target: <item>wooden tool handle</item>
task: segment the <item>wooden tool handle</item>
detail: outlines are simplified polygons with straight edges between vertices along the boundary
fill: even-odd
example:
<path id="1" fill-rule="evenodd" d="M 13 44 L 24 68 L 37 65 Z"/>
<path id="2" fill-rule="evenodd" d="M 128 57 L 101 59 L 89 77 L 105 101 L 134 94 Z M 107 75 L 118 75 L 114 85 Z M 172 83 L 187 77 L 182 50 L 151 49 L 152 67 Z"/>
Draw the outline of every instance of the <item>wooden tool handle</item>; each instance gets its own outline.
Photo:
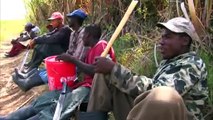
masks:
<path id="1" fill-rule="evenodd" d="M 110 40 L 107 45 L 105 49 L 101 55 L 101 57 L 106 57 L 106 56 L 108 53 L 113 44 L 117 37 L 120 33 L 127 21 L 129 17 L 134 9 L 138 2 L 138 0 L 132 0 L 132 1 L 125 14 L 119 24 L 115 31 L 110 39 Z"/>

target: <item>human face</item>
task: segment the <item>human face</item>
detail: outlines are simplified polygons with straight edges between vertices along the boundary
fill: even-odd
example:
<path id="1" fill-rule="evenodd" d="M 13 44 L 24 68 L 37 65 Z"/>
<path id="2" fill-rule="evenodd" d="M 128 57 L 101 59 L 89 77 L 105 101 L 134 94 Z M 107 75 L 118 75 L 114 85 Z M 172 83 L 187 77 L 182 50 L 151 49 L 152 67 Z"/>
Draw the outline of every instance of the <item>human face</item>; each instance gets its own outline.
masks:
<path id="1" fill-rule="evenodd" d="M 31 28 L 29 27 L 25 27 L 25 31 L 27 31 L 29 33 L 31 30 Z"/>
<path id="2" fill-rule="evenodd" d="M 71 26 L 71 28 L 75 26 L 76 22 L 76 19 L 73 17 L 68 17 L 68 23 L 70 28 Z"/>
<path id="3" fill-rule="evenodd" d="M 181 49 L 184 49 L 184 43 L 185 43 L 184 39 L 181 38 L 180 35 L 173 32 L 167 29 L 164 29 L 162 35 L 162 37 L 160 43 L 160 51 L 162 55 L 163 59 L 170 59 L 181 54 L 183 50 Z"/>
<path id="4" fill-rule="evenodd" d="M 51 24 L 53 28 L 55 28 L 59 27 L 60 23 L 58 19 L 55 19 L 50 21 L 50 26 Z"/>

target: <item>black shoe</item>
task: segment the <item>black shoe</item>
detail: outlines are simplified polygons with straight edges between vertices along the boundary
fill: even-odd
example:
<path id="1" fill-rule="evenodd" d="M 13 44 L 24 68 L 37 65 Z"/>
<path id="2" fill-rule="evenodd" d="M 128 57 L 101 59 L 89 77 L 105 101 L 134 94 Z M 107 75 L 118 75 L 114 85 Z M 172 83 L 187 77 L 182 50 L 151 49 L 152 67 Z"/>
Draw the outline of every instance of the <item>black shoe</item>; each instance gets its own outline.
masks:
<path id="1" fill-rule="evenodd" d="M 4 56 L 7 57 L 11 57 L 9 53 L 5 53 Z"/>
<path id="2" fill-rule="evenodd" d="M 24 67 L 24 68 L 21 72 L 25 74 L 28 73 L 34 69 L 38 69 L 38 67 Z"/>
<path id="3" fill-rule="evenodd" d="M 30 76 L 24 79 L 20 78 L 15 74 L 12 75 L 13 80 L 24 92 L 25 90 L 25 92 L 34 87 L 45 84 L 42 80 L 38 73 L 35 73 Z"/>
<path id="4" fill-rule="evenodd" d="M 14 69 L 16 75 L 20 78 L 24 79 L 30 76 L 35 73 L 38 73 L 39 71 L 38 72 L 37 68 L 32 69 L 32 70 L 25 73 L 18 72 L 20 71 L 16 68 L 15 67 L 15 71 Z"/>

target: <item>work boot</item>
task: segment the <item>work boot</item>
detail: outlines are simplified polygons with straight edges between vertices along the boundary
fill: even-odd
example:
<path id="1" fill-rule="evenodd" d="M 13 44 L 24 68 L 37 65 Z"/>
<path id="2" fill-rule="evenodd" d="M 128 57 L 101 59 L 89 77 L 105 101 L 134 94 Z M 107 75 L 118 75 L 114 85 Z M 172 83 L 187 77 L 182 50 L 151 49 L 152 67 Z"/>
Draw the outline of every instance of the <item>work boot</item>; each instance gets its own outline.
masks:
<path id="1" fill-rule="evenodd" d="M 37 68 L 35 68 L 25 73 L 18 72 L 20 71 L 16 68 L 15 67 L 15 71 L 14 69 L 16 75 L 20 78 L 25 79 L 35 73 L 39 73 L 38 72 Z"/>
<path id="2" fill-rule="evenodd" d="M 36 110 L 35 112 L 34 108 L 30 105 L 23 107 L 15 111 L 4 117 L 0 117 L 0 120 L 25 120 L 35 115 L 36 115 Z"/>
<path id="3" fill-rule="evenodd" d="M 24 91 L 25 91 L 25 92 L 34 87 L 45 84 L 42 80 L 41 77 L 40 77 L 38 72 L 36 73 L 35 73 L 28 77 L 24 79 L 18 77 L 17 75 L 13 74 L 12 77 L 14 82 Z"/>

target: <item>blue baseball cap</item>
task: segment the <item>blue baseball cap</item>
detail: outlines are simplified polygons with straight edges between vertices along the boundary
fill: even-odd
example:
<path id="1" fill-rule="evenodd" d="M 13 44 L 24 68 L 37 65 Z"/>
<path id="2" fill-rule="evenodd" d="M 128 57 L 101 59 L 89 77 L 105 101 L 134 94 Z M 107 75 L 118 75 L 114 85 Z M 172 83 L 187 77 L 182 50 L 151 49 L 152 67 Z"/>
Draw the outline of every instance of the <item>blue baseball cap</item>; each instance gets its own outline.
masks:
<path id="1" fill-rule="evenodd" d="M 67 17 L 70 17 L 77 16 L 83 19 L 84 19 L 88 16 L 87 15 L 83 10 L 80 9 L 76 9 L 78 10 L 75 10 L 72 12 L 68 14 L 67 13 Z"/>

